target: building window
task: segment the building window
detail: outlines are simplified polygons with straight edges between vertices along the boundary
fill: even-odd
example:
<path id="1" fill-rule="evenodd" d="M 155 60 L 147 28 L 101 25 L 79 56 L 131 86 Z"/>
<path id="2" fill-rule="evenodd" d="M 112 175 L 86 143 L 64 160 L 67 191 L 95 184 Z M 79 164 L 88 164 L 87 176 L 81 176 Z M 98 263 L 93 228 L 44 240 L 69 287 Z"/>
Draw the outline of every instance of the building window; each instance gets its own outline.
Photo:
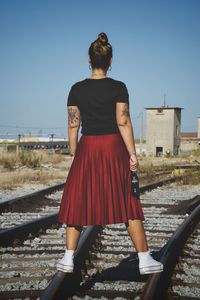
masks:
<path id="1" fill-rule="evenodd" d="M 156 114 L 159 115 L 164 115 L 164 112 L 162 108 L 158 108 Z"/>
<path id="2" fill-rule="evenodd" d="M 179 125 L 176 125 L 176 135 L 177 137 L 179 133 L 178 126 Z"/>

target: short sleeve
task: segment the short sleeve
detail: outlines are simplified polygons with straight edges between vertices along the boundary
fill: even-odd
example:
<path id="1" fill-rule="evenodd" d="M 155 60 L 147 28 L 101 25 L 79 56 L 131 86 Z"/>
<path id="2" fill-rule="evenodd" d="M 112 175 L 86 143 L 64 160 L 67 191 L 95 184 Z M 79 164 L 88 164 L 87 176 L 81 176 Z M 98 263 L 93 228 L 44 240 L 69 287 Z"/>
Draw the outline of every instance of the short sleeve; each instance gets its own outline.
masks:
<path id="1" fill-rule="evenodd" d="M 74 86 L 72 86 L 69 92 L 67 100 L 67 106 L 78 106 L 77 96 L 75 94 Z"/>
<path id="2" fill-rule="evenodd" d="M 118 92 L 116 102 L 120 102 L 129 103 L 129 95 L 126 85 L 122 82 L 121 81 L 118 88 Z"/>

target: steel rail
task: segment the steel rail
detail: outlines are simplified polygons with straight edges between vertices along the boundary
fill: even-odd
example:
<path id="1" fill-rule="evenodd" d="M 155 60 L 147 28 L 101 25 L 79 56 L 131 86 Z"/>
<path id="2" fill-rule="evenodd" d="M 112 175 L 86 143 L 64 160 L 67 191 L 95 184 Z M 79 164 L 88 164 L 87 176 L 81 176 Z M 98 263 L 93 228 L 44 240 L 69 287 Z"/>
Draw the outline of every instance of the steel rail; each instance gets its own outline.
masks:
<path id="1" fill-rule="evenodd" d="M 29 234 L 35 235 L 41 229 L 46 229 L 50 227 L 52 225 L 57 223 L 57 219 L 58 213 L 54 213 L 47 216 L 35 219 L 36 220 L 29 221 L 11 228 L 0 231 L 0 245 L 1 247 L 5 247 L 12 246 L 13 243 L 15 239 L 23 240 L 27 238 Z M 163 185 L 171 183 L 183 178 L 183 177 L 188 176 L 190 175 L 188 174 L 183 174 L 185 175 L 181 175 L 170 178 L 154 183 L 150 184 L 140 187 L 140 193 L 142 194 L 147 191 L 149 191 Z M 44 195 L 46 190 L 50 191 L 51 188 L 60 188 L 60 184 L 55 186 L 41 191 Z M 40 190 L 39 192 L 32 193 L 35 198 L 37 194 L 41 192 Z M 28 196 L 23 196 L 24 200 Z"/>
<path id="2" fill-rule="evenodd" d="M 17 239 L 21 241 L 21 242 L 28 237 L 29 234 L 35 235 L 42 229 L 44 230 L 50 228 L 52 225 L 57 223 L 57 213 L 54 213 L 47 216 L 35 219 L 36 220 L 29 221 L 11 228 L 3 230 L 0 233 L 0 246 L 3 247 L 7 247 L 12 246 L 15 241 Z"/>
<path id="3" fill-rule="evenodd" d="M 161 249 L 161 253 L 160 260 L 164 265 L 164 269 L 162 273 L 152 274 L 148 279 L 143 290 L 142 294 L 140 298 L 142 300 L 158 300 L 162 299 L 163 300 L 167 299 L 167 291 L 170 284 L 171 277 L 174 271 L 174 269 L 178 261 L 181 252 L 188 238 L 192 233 L 194 231 L 200 220 L 200 203 L 186 218 L 183 223 L 179 226 L 175 232 L 164 247 Z M 199 200 L 200 202 L 200 195 L 198 195 Z"/>
<path id="4" fill-rule="evenodd" d="M 94 242 L 98 235 L 101 231 L 103 227 L 99 225 L 86 227 L 81 235 L 75 257 L 75 270 L 78 270 L 72 274 L 68 273 L 58 272 L 54 275 L 53 280 L 49 284 L 42 295 L 42 300 L 51 299 L 62 299 L 60 295 L 66 296 L 66 293 L 73 295 L 79 286 L 80 282 L 81 274 L 81 270 L 85 261 L 85 258 L 88 254 Z M 38 233 L 41 228 L 46 229 L 52 225 L 57 223 L 57 218 L 58 214 L 55 213 L 45 217 L 30 221 L 10 229 L 4 230 L 0 233 L 0 245 L 7 246 L 11 245 L 15 239 L 25 239 L 29 233 L 34 234 Z M 182 178 L 188 174 L 178 176 L 174 177 L 141 187 L 140 190 L 141 194 L 148 190 L 150 190 L 162 185 L 170 183 Z"/>
<path id="5" fill-rule="evenodd" d="M 40 299 L 43 300 L 50 300 L 67 299 L 66 297 L 72 296 L 77 289 L 79 285 L 81 280 L 81 276 L 80 272 L 92 246 L 97 238 L 99 233 L 102 231 L 103 227 L 100 225 L 93 226 L 89 226 L 85 228 L 81 234 L 78 244 L 77 249 L 75 252 L 74 263 L 74 267 L 75 273 L 66 273 L 59 271 L 56 273 L 43 293 Z"/>
<path id="6" fill-rule="evenodd" d="M 23 203 L 28 204 L 35 203 L 33 202 L 37 199 L 38 200 L 51 193 L 64 188 L 65 183 L 60 183 L 62 184 L 57 184 L 47 188 L 31 193 L 18 197 L 8 200 L 1 202 L 0 203 L 0 213 L 7 211 L 12 211 L 12 207 L 15 207 L 23 205 Z"/>

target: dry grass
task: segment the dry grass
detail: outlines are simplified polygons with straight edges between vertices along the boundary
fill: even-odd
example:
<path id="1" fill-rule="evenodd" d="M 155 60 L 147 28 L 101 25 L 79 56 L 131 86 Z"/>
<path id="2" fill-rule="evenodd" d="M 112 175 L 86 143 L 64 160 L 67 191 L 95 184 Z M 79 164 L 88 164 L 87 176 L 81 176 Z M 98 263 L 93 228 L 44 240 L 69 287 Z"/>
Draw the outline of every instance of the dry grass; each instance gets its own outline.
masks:
<path id="1" fill-rule="evenodd" d="M 138 173 L 140 174 L 144 174 L 149 177 L 150 176 L 154 176 L 156 171 L 155 165 L 154 167 L 152 163 L 149 164 L 146 164 L 141 166 L 141 165 L 139 166 Z"/>
<path id="2" fill-rule="evenodd" d="M 11 189 L 23 184 L 30 183 L 30 182 L 47 184 L 56 180 L 61 181 L 66 180 L 66 168 L 71 165 L 71 160 L 68 156 L 60 154 L 55 154 L 27 152 L 24 152 L 19 154 L 15 153 L 0 153 L 0 167 L 2 170 L 2 176 L 0 176 L 0 189 Z M 174 160 L 169 163 L 169 160 L 159 161 L 151 159 L 150 158 L 146 159 L 143 158 L 139 160 L 140 165 L 137 172 L 141 175 L 144 175 L 150 178 L 155 177 L 157 171 L 173 171 L 175 168 L 175 166 L 179 160 Z M 196 174 L 192 174 L 181 181 L 180 184 L 199 184 L 200 172 L 199 170 Z M 50 168 L 42 168 L 46 163 L 46 165 L 51 164 Z M 194 155 L 198 155 L 199 151 L 196 151 Z M 22 165 L 25 168 L 19 169 Z"/>
<path id="3" fill-rule="evenodd" d="M 148 176 L 153 176 L 157 173 L 155 172 L 163 171 L 161 172 L 169 171 L 173 171 L 175 169 L 175 165 L 173 164 L 167 164 L 163 163 L 162 165 L 153 165 L 153 164 L 151 161 L 150 163 L 140 164 L 138 171 L 140 174 L 144 174 Z"/>
<path id="4" fill-rule="evenodd" d="M 200 149 L 196 149 L 192 151 L 192 155 L 198 158 L 200 158 Z"/>
<path id="5" fill-rule="evenodd" d="M 34 170 L 28 169 L 26 170 L 17 170 L 13 172 L 7 172 L 3 174 L 4 175 L 0 177 L 0 189 L 11 189 L 17 187 L 26 183 L 34 183 L 47 184 L 52 181 L 55 180 L 63 180 L 63 176 L 55 173 L 53 170 L 51 172 L 44 170 Z"/>
<path id="6" fill-rule="evenodd" d="M 23 152 L 19 152 L 18 157 L 19 162 L 22 166 L 26 166 L 30 168 L 36 168 L 40 166 L 41 164 L 42 159 L 42 155 L 40 155 L 34 152 L 30 151 L 21 151 Z"/>
<path id="7" fill-rule="evenodd" d="M 0 166 L 2 175 L 0 177 L 0 189 L 10 189 L 15 188 L 21 185 L 29 183 L 38 183 L 47 184 L 65 180 L 66 176 L 66 172 L 61 171 L 66 171 L 67 165 L 67 156 L 60 154 L 37 153 L 35 152 L 23 151 L 18 154 L 16 153 L 0 153 Z"/>
<path id="8" fill-rule="evenodd" d="M 12 170 L 17 168 L 21 166 L 26 166 L 30 168 L 37 168 L 41 166 L 41 164 L 50 164 L 55 165 L 61 163 L 61 162 L 66 160 L 66 158 L 64 155 L 58 154 L 38 153 L 30 151 L 23 151 L 19 153 L 1 153 L 0 156 L 0 165 L 2 165 L 5 169 Z"/>
<path id="9" fill-rule="evenodd" d="M 66 160 L 66 155 L 60 154 L 51 154 L 46 153 L 42 154 L 42 163 L 50 163 L 54 165 L 58 164 Z"/>
<path id="10" fill-rule="evenodd" d="M 181 185 L 196 185 L 200 184 L 200 170 L 193 172 L 191 172 L 189 176 L 183 176 L 183 179 L 182 177 L 179 181 L 178 179 L 178 184 Z"/>
<path id="11" fill-rule="evenodd" d="M 16 154 L 17 153 L 0 153 L 0 165 L 1 165 L 5 168 L 11 170 L 15 168 L 18 163 L 18 159 L 19 160 Z"/>

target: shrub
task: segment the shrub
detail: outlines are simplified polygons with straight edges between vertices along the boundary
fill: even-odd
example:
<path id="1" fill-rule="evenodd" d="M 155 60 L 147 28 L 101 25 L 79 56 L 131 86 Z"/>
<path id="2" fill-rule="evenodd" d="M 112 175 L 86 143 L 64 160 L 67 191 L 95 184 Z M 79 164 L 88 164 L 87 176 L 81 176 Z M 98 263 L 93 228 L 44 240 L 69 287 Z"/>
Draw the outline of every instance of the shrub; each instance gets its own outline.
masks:
<path id="1" fill-rule="evenodd" d="M 15 169 L 16 166 L 18 162 L 18 159 L 15 153 L 2 153 L 0 156 L 0 164 L 5 168 L 10 170 Z"/>
<path id="2" fill-rule="evenodd" d="M 195 156 L 200 156 L 200 148 L 192 150 L 192 154 Z"/>
<path id="3" fill-rule="evenodd" d="M 39 155 L 33 152 L 29 151 L 21 151 L 23 152 L 19 152 L 18 157 L 19 155 L 19 160 L 21 164 L 22 165 L 26 165 L 28 167 L 35 168 L 40 166 L 41 164 L 42 159 L 42 155 Z"/>
<path id="4" fill-rule="evenodd" d="M 155 168 L 151 162 L 150 164 L 141 166 L 139 166 L 139 172 L 142 174 L 144 174 L 149 177 L 154 176 L 156 172 Z"/>

